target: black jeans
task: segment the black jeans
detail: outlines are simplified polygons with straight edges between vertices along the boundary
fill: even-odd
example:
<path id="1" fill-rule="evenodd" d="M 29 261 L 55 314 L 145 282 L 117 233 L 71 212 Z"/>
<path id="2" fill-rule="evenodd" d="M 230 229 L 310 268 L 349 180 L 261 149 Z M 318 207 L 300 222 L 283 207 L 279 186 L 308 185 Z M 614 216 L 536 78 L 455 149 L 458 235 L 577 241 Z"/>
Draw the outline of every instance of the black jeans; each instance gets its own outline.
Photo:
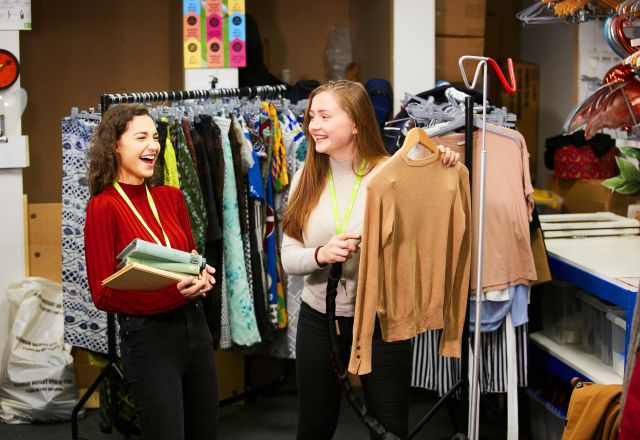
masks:
<path id="1" fill-rule="evenodd" d="M 333 365 L 330 357 L 328 327 L 326 316 L 303 302 L 301 308 L 297 330 L 296 345 L 296 365 L 299 407 L 299 414 L 297 440 L 327 440 L 332 438 L 336 429 L 342 394 L 338 381 L 333 372 Z M 387 343 L 382 340 L 379 324 L 377 320 L 373 338 L 372 361 L 372 370 L 370 374 L 360 376 L 364 392 L 367 409 L 387 430 L 402 438 L 408 435 L 410 388 L 412 361 L 412 348 L 410 340 Z M 353 318 L 338 317 L 341 351 L 345 365 L 348 365 L 352 340 Z M 372 440 L 377 437 L 371 434 Z"/>
<path id="2" fill-rule="evenodd" d="M 156 315 L 140 316 L 119 315 L 122 358 L 125 382 L 133 400 L 144 440 L 178 440 L 182 439 L 197 440 L 217 439 L 218 402 L 217 381 L 212 338 L 206 323 L 201 301 L 199 299 L 172 311 Z"/>

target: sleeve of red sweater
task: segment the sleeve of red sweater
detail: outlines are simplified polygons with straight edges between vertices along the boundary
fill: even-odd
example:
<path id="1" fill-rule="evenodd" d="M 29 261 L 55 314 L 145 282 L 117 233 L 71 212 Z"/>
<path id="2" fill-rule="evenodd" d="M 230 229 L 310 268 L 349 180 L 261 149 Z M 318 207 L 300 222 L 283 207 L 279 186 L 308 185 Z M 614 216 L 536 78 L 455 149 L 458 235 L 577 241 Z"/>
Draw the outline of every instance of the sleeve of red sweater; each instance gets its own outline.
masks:
<path id="1" fill-rule="evenodd" d="M 171 285 L 161 290 L 153 291 L 120 290 L 103 287 L 101 281 L 116 272 L 116 256 L 122 249 L 116 249 L 116 238 L 118 231 L 119 223 L 116 218 L 119 213 L 108 198 L 93 197 L 89 202 L 85 224 L 85 254 L 87 273 L 90 291 L 96 307 L 101 310 L 136 315 L 143 315 L 160 313 L 172 310 L 186 303 L 178 291 L 176 285 Z M 183 198 L 178 198 L 176 212 L 183 229 L 187 234 L 191 248 L 195 249 L 185 204 Z"/>

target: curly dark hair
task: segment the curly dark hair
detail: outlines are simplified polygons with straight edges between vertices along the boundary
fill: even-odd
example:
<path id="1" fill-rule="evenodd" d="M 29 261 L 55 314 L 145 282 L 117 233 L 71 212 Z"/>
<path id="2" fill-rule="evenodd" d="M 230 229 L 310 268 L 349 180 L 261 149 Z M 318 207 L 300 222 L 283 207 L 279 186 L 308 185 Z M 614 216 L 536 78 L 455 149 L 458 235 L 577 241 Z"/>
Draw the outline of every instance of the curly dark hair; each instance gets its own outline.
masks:
<path id="1" fill-rule="evenodd" d="M 93 197 L 100 193 L 116 179 L 118 170 L 119 164 L 116 152 L 116 142 L 126 130 L 128 124 L 135 116 L 150 115 L 148 110 L 145 106 L 138 104 L 120 104 L 111 107 L 104 113 L 101 122 L 97 128 L 92 138 L 92 146 L 89 152 L 89 159 L 88 182 L 90 193 Z"/>

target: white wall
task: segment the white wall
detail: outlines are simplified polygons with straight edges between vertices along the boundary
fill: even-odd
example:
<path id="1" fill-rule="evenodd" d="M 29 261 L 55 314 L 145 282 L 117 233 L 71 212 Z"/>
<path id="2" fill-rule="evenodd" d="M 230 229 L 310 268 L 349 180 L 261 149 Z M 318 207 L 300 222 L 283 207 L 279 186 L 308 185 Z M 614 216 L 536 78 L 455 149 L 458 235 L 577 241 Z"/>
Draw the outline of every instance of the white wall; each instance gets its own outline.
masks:
<path id="1" fill-rule="evenodd" d="M 416 93 L 432 88 L 435 83 L 435 0 L 394 0 L 393 5 L 393 53 L 392 84 L 394 92 L 394 114 L 400 110 L 400 100 L 405 92 Z"/>
<path id="2" fill-rule="evenodd" d="M 540 65 L 540 104 L 538 134 L 538 140 L 537 187 L 546 187 L 548 171 L 544 165 L 544 143 L 547 138 L 561 133 L 564 121 L 567 116 L 576 104 L 576 80 L 578 76 L 575 65 L 577 46 L 577 25 L 564 23 L 524 26 L 521 31 L 519 60 Z"/>
<path id="3" fill-rule="evenodd" d="M 596 21 L 579 24 L 579 47 L 578 82 L 578 101 L 581 102 L 593 93 L 597 87 L 593 81 L 581 80 L 583 76 L 591 78 L 595 78 L 600 81 L 612 66 L 619 64 L 620 59 L 610 48 L 604 39 L 602 22 L 597 22 Z"/>
<path id="4" fill-rule="evenodd" d="M 203 68 L 201 69 L 184 69 L 185 74 L 184 87 L 185 90 L 205 90 L 211 88 L 211 81 L 212 77 L 216 77 L 218 81 L 215 88 L 237 88 L 239 83 L 238 78 L 238 68 Z"/>
<path id="5" fill-rule="evenodd" d="M 10 169 L 0 169 L 0 206 L 2 206 L 2 214 L 0 218 L 0 352 L 1 359 L 8 336 L 9 326 L 6 287 L 9 283 L 23 279 L 25 275 L 25 258 L 23 198 L 22 171 L 20 167 Z M 0 31 L 0 47 L 10 51 L 19 58 L 19 31 Z M 5 116 L 15 126 L 18 133 L 21 129 L 19 120 L 21 116 L 19 106 L 7 109 Z M 20 88 L 20 78 L 12 87 L 0 94 L 11 93 Z M 16 132 L 8 133 L 10 137 L 15 136 Z M 0 148 L 6 148 L 6 144 L 0 144 Z"/>

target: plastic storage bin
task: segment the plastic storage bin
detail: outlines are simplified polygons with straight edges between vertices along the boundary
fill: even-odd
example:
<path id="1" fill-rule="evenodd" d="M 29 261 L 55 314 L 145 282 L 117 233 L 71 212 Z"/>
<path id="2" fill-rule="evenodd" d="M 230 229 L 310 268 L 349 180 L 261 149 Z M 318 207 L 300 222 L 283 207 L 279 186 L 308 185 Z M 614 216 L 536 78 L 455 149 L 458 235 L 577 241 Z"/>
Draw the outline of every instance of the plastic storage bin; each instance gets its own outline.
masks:
<path id="1" fill-rule="evenodd" d="M 625 362 L 626 354 L 625 349 L 626 323 L 625 319 L 615 313 L 610 312 L 606 315 L 611 324 L 612 338 L 612 360 L 614 371 L 623 378 L 624 375 Z"/>
<path id="2" fill-rule="evenodd" d="M 575 296 L 576 289 L 574 285 L 563 281 L 554 279 L 544 286 L 542 306 L 543 320 L 543 333 L 558 344 L 564 345 L 581 344 L 582 340 L 582 316 L 580 310 L 580 303 Z"/>
<path id="3" fill-rule="evenodd" d="M 557 408 L 550 404 L 545 402 L 541 397 L 537 395 L 531 389 L 527 389 L 527 393 L 529 400 L 529 404 L 530 436 L 531 440 L 561 440 L 565 427 L 565 423 L 566 415 Z"/>
<path id="4" fill-rule="evenodd" d="M 624 313 L 622 309 L 605 303 L 589 293 L 578 290 L 575 296 L 581 301 L 582 317 L 582 345 L 585 351 L 593 354 L 601 359 L 605 365 L 612 366 L 612 336 L 611 325 L 607 318 L 607 313 L 612 313 L 619 314 L 620 312 Z"/>

